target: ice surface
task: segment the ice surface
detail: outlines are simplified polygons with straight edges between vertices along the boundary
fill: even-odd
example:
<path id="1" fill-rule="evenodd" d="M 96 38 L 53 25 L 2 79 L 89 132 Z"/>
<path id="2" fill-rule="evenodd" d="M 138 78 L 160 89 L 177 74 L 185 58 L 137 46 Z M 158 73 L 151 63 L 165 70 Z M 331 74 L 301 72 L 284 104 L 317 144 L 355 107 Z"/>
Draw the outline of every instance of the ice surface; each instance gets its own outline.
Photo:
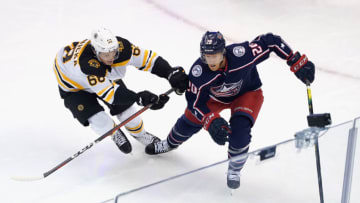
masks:
<path id="1" fill-rule="evenodd" d="M 138 46 L 154 50 L 174 65 L 182 65 L 187 72 L 199 53 L 199 44 L 202 34 L 207 30 L 220 30 L 229 43 L 251 40 L 260 34 L 271 32 L 282 36 L 292 48 L 306 54 L 317 66 L 316 79 L 312 86 L 314 113 L 330 112 L 335 124 L 349 120 L 360 115 L 359 99 L 360 79 L 360 51 L 360 30 L 358 23 L 360 16 L 360 3 L 354 0 L 344 2 L 339 0 L 297 0 L 293 1 L 247 0 L 242 1 L 230 0 L 219 1 L 207 0 L 189 1 L 161 0 L 103 1 L 34 1 L 17 0 L 2 4 L 0 10 L 1 28 L 0 39 L 1 85 L 2 101 L 0 107 L 0 170 L 1 202 L 101 202 L 123 192 L 210 164 L 226 159 L 226 147 L 217 146 L 203 130 L 175 151 L 151 158 L 144 153 L 144 147 L 131 138 L 133 145 L 133 156 L 120 153 L 110 139 L 106 139 L 46 179 L 35 182 L 17 182 L 10 180 L 10 176 L 40 174 L 49 170 L 97 138 L 91 129 L 82 127 L 64 107 L 58 93 L 57 85 L 52 68 L 55 55 L 62 46 L 88 37 L 92 29 L 98 26 L 104 26 Z M 306 127 L 307 103 L 305 86 L 292 74 L 284 61 L 275 56 L 257 66 L 263 82 L 265 101 L 253 131 L 252 150 L 293 138 L 294 133 Z M 182 114 L 186 104 L 185 99 L 174 94 L 164 110 L 143 112 L 142 116 L 147 130 L 161 138 L 165 138 L 178 117 Z M 252 173 L 244 174 L 244 187 L 234 193 L 241 200 L 240 194 L 246 194 L 247 201 L 264 202 L 263 198 L 257 198 L 260 190 L 262 194 L 272 196 L 277 191 L 279 196 L 293 193 L 294 186 L 284 186 L 282 176 L 273 167 L 268 167 L 279 180 L 279 184 L 263 183 L 262 178 L 258 178 Z M 218 169 L 214 168 L 211 172 L 202 172 L 203 180 L 218 184 L 216 189 L 212 187 L 199 188 L 200 192 L 183 190 L 170 182 L 162 189 L 147 193 L 142 198 L 149 201 L 160 193 L 167 195 L 174 193 L 197 195 L 215 194 L 217 200 L 225 195 L 225 165 Z M 128 87 L 136 91 L 147 89 L 157 93 L 165 92 L 169 87 L 167 81 L 129 67 L 125 81 Z M 276 165 L 286 171 L 294 169 L 283 161 Z M 306 194 L 302 202 L 308 202 L 317 191 L 316 186 L 311 194 Z M 353 193 L 359 190 L 359 178 L 353 180 Z M 300 183 L 304 188 L 315 186 L 305 181 Z M 269 174 L 258 166 L 258 174 Z M 324 177 L 333 175 L 324 169 Z"/>

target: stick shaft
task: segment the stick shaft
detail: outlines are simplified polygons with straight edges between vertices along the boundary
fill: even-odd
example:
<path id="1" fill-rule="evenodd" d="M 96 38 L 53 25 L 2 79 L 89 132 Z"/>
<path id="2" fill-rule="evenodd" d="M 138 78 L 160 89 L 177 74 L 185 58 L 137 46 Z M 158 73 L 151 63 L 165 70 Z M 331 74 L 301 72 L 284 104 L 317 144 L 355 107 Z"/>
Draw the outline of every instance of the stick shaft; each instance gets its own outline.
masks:
<path id="1" fill-rule="evenodd" d="M 320 155 L 319 148 L 318 138 L 316 138 L 315 145 L 316 166 L 317 167 L 318 183 L 319 190 L 320 202 L 323 203 L 324 203 L 323 190 L 322 180 L 321 169 Z M 313 114 L 313 110 L 312 97 L 311 92 L 310 83 L 308 83 L 306 84 L 307 88 L 307 96 L 308 100 L 309 114 L 311 115 Z"/>
<path id="2" fill-rule="evenodd" d="M 125 125 L 133 119 L 138 116 L 142 113 L 148 109 L 153 105 L 151 104 L 149 104 L 138 111 L 122 122 L 114 127 L 98 138 L 91 143 L 86 146 L 81 150 L 77 152 L 73 155 L 62 162 L 50 170 L 42 174 L 44 178 L 48 176 L 64 166 L 70 162 L 81 154 L 89 149 L 99 142 L 101 141 L 108 136 L 112 135 L 113 133 Z M 176 89 L 172 88 L 171 89 L 164 93 L 164 94 L 168 95 L 174 91 Z"/>
<path id="3" fill-rule="evenodd" d="M 308 100 L 309 114 L 312 115 L 313 113 L 313 107 L 312 100 L 311 89 L 309 84 L 307 84 L 307 92 Z"/>

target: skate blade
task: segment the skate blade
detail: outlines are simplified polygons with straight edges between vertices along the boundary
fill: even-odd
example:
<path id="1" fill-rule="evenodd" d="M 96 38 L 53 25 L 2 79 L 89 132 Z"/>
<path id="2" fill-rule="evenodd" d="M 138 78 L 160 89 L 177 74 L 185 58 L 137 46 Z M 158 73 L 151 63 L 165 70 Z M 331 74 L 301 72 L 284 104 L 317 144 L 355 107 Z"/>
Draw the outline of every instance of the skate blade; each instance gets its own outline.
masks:
<path id="1" fill-rule="evenodd" d="M 234 194 L 234 189 L 230 189 L 230 196 L 233 196 Z"/>

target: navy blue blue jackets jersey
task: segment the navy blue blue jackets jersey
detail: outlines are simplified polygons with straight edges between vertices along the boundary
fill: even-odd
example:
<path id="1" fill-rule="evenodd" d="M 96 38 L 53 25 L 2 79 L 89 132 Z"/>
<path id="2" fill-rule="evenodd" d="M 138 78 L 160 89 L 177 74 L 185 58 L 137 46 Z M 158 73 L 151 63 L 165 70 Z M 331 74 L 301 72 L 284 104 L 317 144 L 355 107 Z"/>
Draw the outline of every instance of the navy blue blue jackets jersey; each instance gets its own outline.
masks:
<path id="1" fill-rule="evenodd" d="M 189 73 L 189 87 L 186 93 L 186 97 L 188 104 L 188 108 L 200 122 L 205 114 L 210 113 L 210 111 L 206 104 L 211 98 L 221 103 L 230 103 L 236 98 L 249 91 L 255 90 L 261 87 L 262 84 L 258 73 L 256 65 L 268 58 L 271 52 L 274 52 L 283 59 L 287 59 L 292 53 L 291 48 L 278 36 L 269 33 L 264 35 L 259 36 L 249 43 L 248 41 L 241 43 L 237 43 L 226 46 L 226 51 L 225 55 L 226 61 L 226 68 L 215 71 L 211 71 L 207 65 L 199 58 L 197 60 L 192 66 Z"/>

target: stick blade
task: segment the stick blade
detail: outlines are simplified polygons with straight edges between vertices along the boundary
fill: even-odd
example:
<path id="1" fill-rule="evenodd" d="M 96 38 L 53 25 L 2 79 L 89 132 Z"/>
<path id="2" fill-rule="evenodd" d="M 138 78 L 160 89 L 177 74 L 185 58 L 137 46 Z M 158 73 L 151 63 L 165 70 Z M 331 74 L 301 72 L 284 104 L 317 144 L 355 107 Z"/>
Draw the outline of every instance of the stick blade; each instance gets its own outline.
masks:
<path id="1" fill-rule="evenodd" d="M 44 175 L 40 175 L 38 176 L 12 176 L 11 179 L 15 181 L 22 181 L 27 182 L 40 180 L 45 178 Z"/>

